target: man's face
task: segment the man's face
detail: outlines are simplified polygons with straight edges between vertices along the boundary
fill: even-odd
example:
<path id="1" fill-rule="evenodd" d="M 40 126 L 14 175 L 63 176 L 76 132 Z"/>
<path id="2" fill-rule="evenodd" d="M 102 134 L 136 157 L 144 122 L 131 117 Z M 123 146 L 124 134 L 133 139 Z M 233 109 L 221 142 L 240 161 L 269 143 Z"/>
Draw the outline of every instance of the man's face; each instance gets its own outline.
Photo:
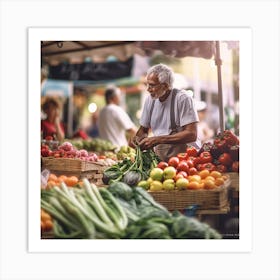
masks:
<path id="1" fill-rule="evenodd" d="M 146 84 L 147 86 L 147 90 L 150 94 L 152 98 L 152 99 L 156 99 L 160 97 L 165 93 L 167 89 L 167 85 L 164 83 L 160 83 L 156 74 L 153 73 L 147 76 L 147 80 Z"/>

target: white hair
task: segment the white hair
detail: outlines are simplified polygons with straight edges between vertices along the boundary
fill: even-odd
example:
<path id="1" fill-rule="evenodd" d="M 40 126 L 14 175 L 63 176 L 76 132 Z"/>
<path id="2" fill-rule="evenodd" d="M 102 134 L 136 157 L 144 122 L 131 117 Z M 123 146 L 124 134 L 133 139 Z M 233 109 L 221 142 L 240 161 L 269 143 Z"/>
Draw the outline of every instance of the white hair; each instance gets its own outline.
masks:
<path id="1" fill-rule="evenodd" d="M 151 73 L 156 74 L 160 83 L 164 83 L 168 84 L 171 89 L 173 87 L 174 77 L 174 73 L 172 69 L 166 65 L 162 64 L 157 64 L 148 69 L 147 74 L 148 75 L 153 74 Z"/>

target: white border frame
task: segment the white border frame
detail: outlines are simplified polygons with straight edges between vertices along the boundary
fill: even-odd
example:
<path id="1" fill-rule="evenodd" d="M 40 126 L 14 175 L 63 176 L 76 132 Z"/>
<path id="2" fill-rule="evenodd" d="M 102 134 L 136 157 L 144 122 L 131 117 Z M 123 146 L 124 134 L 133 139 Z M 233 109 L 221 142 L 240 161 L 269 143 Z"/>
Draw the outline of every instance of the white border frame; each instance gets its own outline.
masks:
<path id="1" fill-rule="evenodd" d="M 201 28 L 167 27 L 111 28 L 28 28 L 28 105 L 29 109 L 28 122 L 28 175 L 29 179 L 28 202 L 28 252 L 158 252 L 163 253 L 168 252 L 250 252 L 252 248 L 252 168 L 252 144 L 252 86 L 252 58 L 252 36 L 250 28 Z M 240 41 L 240 140 L 241 146 L 240 163 L 240 239 L 226 240 L 52 240 L 40 239 L 40 219 L 39 215 L 40 203 L 40 152 L 40 94 L 40 63 L 41 59 L 40 46 L 40 41 L 49 40 L 99 40 L 217 40 Z"/>

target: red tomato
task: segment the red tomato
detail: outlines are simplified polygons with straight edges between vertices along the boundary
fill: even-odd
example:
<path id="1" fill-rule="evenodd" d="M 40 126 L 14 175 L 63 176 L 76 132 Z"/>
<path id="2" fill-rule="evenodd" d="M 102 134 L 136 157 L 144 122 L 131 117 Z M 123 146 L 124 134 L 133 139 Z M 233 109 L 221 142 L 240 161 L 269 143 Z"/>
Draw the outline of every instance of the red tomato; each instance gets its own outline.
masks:
<path id="1" fill-rule="evenodd" d="M 199 164 L 202 163 L 201 160 L 201 158 L 199 157 L 197 157 L 193 159 L 193 163 L 195 167 Z"/>
<path id="2" fill-rule="evenodd" d="M 216 166 L 216 170 L 220 172 L 221 173 L 223 173 L 227 172 L 227 167 L 226 166 L 222 164 L 219 164 Z"/>
<path id="3" fill-rule="evenodd" d="M 221 154 L 222 153 L 223 153 L 227 151 L 228 147 L 226 141 L 222 139 L 216 139 L 215 138 L 214 143 Z"/>
<path id="4" fill-rule="evenodd" d="M 211 171 L 209 172 L 216 170 L 216 166 L 213 164 L 209 162 L 209 163 L 202 164 L 202 170 L 206 170 L 204 169 Z"/>
<path id="5" fill-rule="evenodd" d="M 189 158 L 187 161 L 188 166 L 189 168 L 194 167 L 194 165 L 193 160 Z"/>
<path id="6" fill-rule="evenodd" d="M 186 160 L 188 158 L 188 154 L 186 153 L 179 153 L 177 156 L 181 162 L 181 160 Z"/>
<path id="7" fill-rule="evenodd" d="M 226 142 L 228 146 L 231 146 L 239 144 L 239 140 L 237 136 L 231 131 L 229 130 L 225 130 L 223 133 L 223 138 Z"/>
<path id="8" fill-rule="evenodd" d="M 231 166 L 232 162 L 233 162 L 231 157 L 229 153 L 224 153 L 220 155 L 218 159 L 218 161 L 222 164 L 227 166 Z"/>
<path id="9" fill-rule="evenodd" d="M 174 179 L 175 183 L 179 178 L 184 178 L 184 176 L 183 175 L 178 173 L 175 177 Z"/>
<path id="10" fill-rule="evenodd" d="M 208 163 L 213 161 L 213 160 L 212 156 L 210 152 L 204 151 L 206 152 L 202 152 L 199 157 L 200 159 L 200 163 Z"/>
<path id="11" fill-rule="evenodd" d="M 197 175 L 198 173 L 197 169 L 193 167 L 189 169 L 189 173 L 187 174 L 192 175 Z"/>
<path id="12" fill-rule="evenodd" d="M 171 166 L 175 167 L 176 169 L 180 161 L 178 157 L 171 157 L 168 161 L 168 165 Z"/>
<path id="13" fill-rule="evenodd" d="M 182 175 L 185 179 L 186 178 L 188 177 L 188 173 L 184 171 L 180 171 L 176 174 L 178 175 Z"/>
<path id="14" fill-rule="evenodd" d="M 232 164 L 231 169 L 233 172 L 239 172 L 239 161 L 234 161 Z"/>
<path id="15" fill-rule="evenodd" d="M 205 164 L 200 164 L 200 163 L 196 165 L 196 169 L 199 171 L 203 170 L 203 165 Z"/>
<path id="16" fill-rule="evenodd" d="M 187 147 L 186 152 L 188 155 L 189 156 L 191 156 L 196 157 L 198 154 L 198 152 L 196 148 L 194 147 Z"/>
<path id="17" fill-rule="evenodd" d="M 164 168 L 168 166 L 168 163 L 163 161 L 161 162 L 159 162 L 157 166 L 159 168 L 163 170 Z"/>
<path id="18" fill-rule="evenodd" d="M 183 171 L 187 172 L 189 171 L 189 167 L 187 161 L 183 160 L 178 163 L 180 164 L 178 164 L 176 169 L 179 171 Z"/>

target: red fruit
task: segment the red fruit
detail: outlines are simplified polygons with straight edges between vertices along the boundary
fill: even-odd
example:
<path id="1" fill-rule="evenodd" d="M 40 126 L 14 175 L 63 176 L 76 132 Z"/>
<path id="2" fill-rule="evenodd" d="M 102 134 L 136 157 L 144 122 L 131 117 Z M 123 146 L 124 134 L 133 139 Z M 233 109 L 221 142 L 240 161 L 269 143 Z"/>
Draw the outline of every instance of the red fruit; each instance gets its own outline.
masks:
<path id="1" fill-rule="evenodd" d="M 191 175 L 195 175 L 199 173 L 198 172 L 196 168 L 193 167 L 189 169 L 189 173 L 187 174 Z"/>
<path id="2" fill-rule="evenodd" d="M 178 157 L 180 161 L 185 160 L 189 159 L 188 158 L 188 154 L 186 153 L 180 153 L 176 156 Z"/>
<path id="3" fill-rule="evenodd" d="M 177 166 L 177 170 L 179 171 L 183 171 L 187 172 L 189 171 L 189 167 L 187 161 L 183 160 L 182 161 L 181 160 Z"/>
<path id="4" fill-rule="evenodd" d="M 227 167 L 225 165 L 219 164 L 216 166 L 216 171 L 219 171 L 220 173 L 224 173 L 228 171 Z"/>
<path id="5" fill-rule="evenodd" d="M 176 169 L 180 161 L 178 157 L 171 157 L 168 161 L 168 165 L 171 166 L 175 167 Z"/>
<path id="6" fill-rule="evenodd" d="M 183 175 L 178 173 L 175 177 L 174 179 L 175 183 L 178 179 L 182 178 L 185 178 Z"/>
<path id="7" fill-rule="evenodd" d="M 158 163 L 157 167 L 162 169 L 162 170 L 169 165 L 167 164 L 169 163 L 163 161 Z"/>
<path id="8" fill-rule="evenodd" d="M 186 152 L 188 155 L 189 156 L 191 156 L 196 157 L 198 154 L 198 152 L 195 147 L 187 147 Z"/>
<path id="9" fill-rule="evenodd" d="M 224 153 L 220 155 L 218 159 L 218 161 L 222 164 L 227 166 L 231 166 L 231 165 L 233 161 L 229 153 Z"/>
<path id="10" fill-rule="evenodd" d="M 182 175 L 185 179 L 186 178 L 188 177 L 188 173 L 184 171 L 180 171 L 176 174 L 178 175 Z"/>

